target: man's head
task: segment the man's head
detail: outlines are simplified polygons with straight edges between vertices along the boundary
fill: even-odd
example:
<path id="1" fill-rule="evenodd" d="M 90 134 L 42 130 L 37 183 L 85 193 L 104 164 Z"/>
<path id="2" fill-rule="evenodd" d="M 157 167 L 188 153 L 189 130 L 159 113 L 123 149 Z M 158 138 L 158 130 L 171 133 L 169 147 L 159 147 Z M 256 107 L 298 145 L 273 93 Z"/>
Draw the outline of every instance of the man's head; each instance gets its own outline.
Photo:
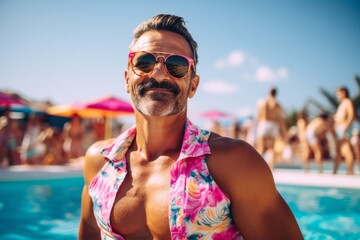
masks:
<path id="1" fill-rule="evenodd" d="M 187 98 L 192 97 L 195 93 L 199 82 L 199 78 L 195 73 L 197 58 L 197 45 L 184 25 L 184 19 L 179 16 L 160 14 L 140 24 L 134 31 L 134 38 L 130 45 L 130 52 L 128 58 L 128 67 L 125 71 L 126 87 L 127 92 L 130 93 L 134 107 L 137 111 L 149 116 L 164 116 L 177 114 L 185 110 L 187 105 Z"/>
<path id="2" fill-rule="evenodd" d="M 331 126 L 334 124 L 333 118 L 331 116 L 328 112 L 321 112 L 318 117 L 322 119 L 323 121 Z"/>
<path id="3" fill-rule="evenodd" d="M 130 52 L 131 52 L 138 39 L 142 36 L 145 32 L 153 30 L 159 31 L 161 30 L 173 32 L 178 34 L 185 38 L 189 45 L 191 49 L 192 53 L 192 57 L 195 62 L 195 67 L 198 62 L 197 46 L 197 42 L 193 39 L 191 35 L 185 26 L 185 22 L 183 18 L 178 16 L 167 14 L 159 14 L 145 21 L 136 27 L 133 33 L 133 39 L 130 45 Z"/>
<path id="4" fill-rule="evenodd" d="M 277 89 L 275 87 L 271 87 L 269 91 L 270 96 L 275 98 L 277 94 Z"/>
<path id="5" fill-rule="evenodd" d="M 341 100 L 344 98 L 349 98 L 350 96 L 349 92 L 347 87 L 343 86 L 342 86 L 338 88 L 337 87 L 336 94 L 337 98 Z"/>

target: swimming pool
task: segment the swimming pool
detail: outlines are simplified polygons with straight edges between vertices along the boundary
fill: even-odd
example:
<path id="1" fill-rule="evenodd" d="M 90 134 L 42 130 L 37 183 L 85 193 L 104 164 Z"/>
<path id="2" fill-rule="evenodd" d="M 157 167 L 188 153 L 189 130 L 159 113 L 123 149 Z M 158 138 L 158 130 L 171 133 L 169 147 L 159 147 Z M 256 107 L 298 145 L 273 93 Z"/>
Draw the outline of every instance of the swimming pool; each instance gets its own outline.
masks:
<path id="1" fill-rule="evenodd" d="M 296 186 L 278 185 L 278 189 L 292 210 L 299 224 L 305 239 L 317 240 L 324 239 L 328 240 L 337 239 L 356 240 L 360 239 L 360 189 L 331 188 L 321 187 L 306 187 Z"/>
<path id="2" fill-rule="evenodd" d="M 83 178 L 70 178 L 58 180 L 46 180 L 15 182 L 0 182 L 0 239 L 5 240 L 15 240 L 52 239 L 56 240 L 77 239 L 77 230 L 80 213 L 81 195 L 83 184 Z"/>
<path id="3" fill-rule="evenodd" d="M 70 240 L 77 239 L 77 230 L 80 213 L 80 201 L 83 182 L 82 178 L 77 177 L 58 180 L 46 180 L 15 182 L 0 182 L 0 239 L 5 240 L 55 239 Z M 347 240 L 356 239 L 360 239 L 360 189 L 326 188 L 328 187 L 304 187 L 285 185 L 281 184 L 277 187 L 289 205 L 298 221 L 305 238 L 310 240 L 323 239 L 342 239 Z"/>

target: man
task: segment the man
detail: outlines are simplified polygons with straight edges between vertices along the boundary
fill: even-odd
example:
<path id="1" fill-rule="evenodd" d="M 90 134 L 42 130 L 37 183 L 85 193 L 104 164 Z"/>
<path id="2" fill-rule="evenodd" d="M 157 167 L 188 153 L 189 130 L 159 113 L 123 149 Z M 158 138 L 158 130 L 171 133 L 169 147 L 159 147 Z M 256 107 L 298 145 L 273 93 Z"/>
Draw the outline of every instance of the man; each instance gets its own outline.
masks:
<path id="1" fill-rule="evenodd" d="M 277 92 L 277 88 L 270 88 L 268 98 L 258 103 L 258 113 L 256 135 L 256 148 L 261 155 L 264 155 L 266 151 L 269 157 L 268 162 L 270 167 L 274 170 L 275 166 L 275 144 L 276 140 L 280 137 L 282 137 L 284 141 L 287 132 L 286 125 L 284 120 L 282 107 L 276 98 Z"/>
<path id="2" fill-rule="evenodd" d="M 319 173 L 323 173 L 322 161 L 324 157 L 323 154 L 325 151 L 323 143 L 328 133 L 335 138 L 335 134 L 333 124 L 333 120 L 328 114 L 324 113 L 310 121 L 306 127 L 305 134 L 306 141 L 313 153 L 315 161 L 318 165 L 318 169 Z M 309 172 L 309 154 L 304 160 L 305 170 Z"/>
<path id="3" fill-rule="evenodd" d="M 125 71 L 126 90 L 131 96 L 135 112 L 136 125 L 115 139 L 97 143 L 88 150 L 84 168 L 85 184 L 82 197 L 82 210 L 79 231 L 79 239 L 108 239 L 241 239 L 241 235 L 247 239 L 302 239 L 301 233 L 293 214 L 277 191 L 271 173 L 266 164 L 253 148 L 241 140 L 229 139 L 197 128 L 187 118 L 187 99 L 194 96 L 199 83 L 199 77 L 196 73 L 197 53 L 197 44 L 184 26 L 184 21 L 181 17 L 160 14 L 144 22 L 135 29 L 134 38 L 130 46 L 128 67 Z"/>
<path id="4" fill-rule="evenodd" d="M 348 89 L 345 87 L 339 87 L 336 91 L 336 95 L 340 103 L 334 116 L 336 133 L 337 137 L 337 155 L 335 159 L 334 168 L 334 174 L 336 174 L 342 158 L 344 158 L 347 166 L 347 172 L 350 176 L 355 172 L 353 171 L 354 165 L 354 156 L 349 139 L 351 130 L 350 128 L 355 118 L 355 109 L 351 99 L 350 98 Z"/>

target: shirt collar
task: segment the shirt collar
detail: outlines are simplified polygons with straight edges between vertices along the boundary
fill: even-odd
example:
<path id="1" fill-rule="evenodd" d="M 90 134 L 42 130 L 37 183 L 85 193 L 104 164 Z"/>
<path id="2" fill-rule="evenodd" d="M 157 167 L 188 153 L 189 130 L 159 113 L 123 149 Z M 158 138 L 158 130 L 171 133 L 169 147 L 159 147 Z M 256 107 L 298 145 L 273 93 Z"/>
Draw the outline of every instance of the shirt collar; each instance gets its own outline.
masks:
<path id="1" fill-rule="evenodd" d="M 185 126 L 185 130 L 180 155 L 177 161 L 189 158 L 196 157 L 211 153 L 208 143 L 208 139 L 210 135 L 210 131 L 200 129 L 189 120 L 187 119 Z M 122 165 L 126 163 L 120 163 L 135 138 L 136 134 L 136 129 L 135 125 L 127 130 L 114 140 L 114 142 L 107 147 L 100 152 L 114 164 L 119 163 Z"/>

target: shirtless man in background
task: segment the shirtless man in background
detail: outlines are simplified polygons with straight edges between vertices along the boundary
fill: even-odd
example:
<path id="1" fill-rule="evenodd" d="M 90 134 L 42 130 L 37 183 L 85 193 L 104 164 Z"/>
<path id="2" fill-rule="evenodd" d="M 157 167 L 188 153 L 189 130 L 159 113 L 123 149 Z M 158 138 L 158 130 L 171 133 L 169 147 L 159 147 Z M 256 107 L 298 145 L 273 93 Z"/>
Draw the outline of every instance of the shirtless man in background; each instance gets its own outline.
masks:
<path id="1" fill-rule="evenodd" d="M 334 116 L 337 141 L 337 154 L 335 160 L 333 173 L 336 174 L 342 158 L 344 158 L 347 166 L 348 174 L 351 175 L 354 173 L 354 156 L 349 139 L 350 136 L 351 126 L 355 118 L 355 109 L 352 101 L 350 98 L 348 89 L 343 86 L 336 89 L 336 95 L 340 103 Z"/>
<path id="2" fill-rule="evenodd" d="M 258 114 L 256 136 L 256 146 L 258 151 L 262 156 L 267 150 L 269 155 L 268 163 L 272 170 L 274 170 L 275 164 L 275 144 L 276 140 L 281 136 L 284 141 L 286 134 L 286 126 L 283 114 L 283 110 L 280 104 L 276 98 L 277 92 L 276 88 L 272 87 L 269 91 L 269 95 L 267 99 L 259 103 L 258 108 Z"/>
<path id="3" fill-rule="evenodd" d="M 327 114 L 323 113 L 314 119 L 310 121 L 306 127 L 305 134 L 306 141 L 310 148 L 313 152 L 315 161 L 317 164 L 319 173 L 323 173 L 323 168 L 322 163 L 324 156 L 324 152 L 325 150 L 322 144 L 322 140 L 326 138 L 326 134 L 328 133 L 335 137 L 335 134 L 333 124 L 333 119 Z M 309 154 L 304 160 L 305 171 L 309 172 Z"/>

